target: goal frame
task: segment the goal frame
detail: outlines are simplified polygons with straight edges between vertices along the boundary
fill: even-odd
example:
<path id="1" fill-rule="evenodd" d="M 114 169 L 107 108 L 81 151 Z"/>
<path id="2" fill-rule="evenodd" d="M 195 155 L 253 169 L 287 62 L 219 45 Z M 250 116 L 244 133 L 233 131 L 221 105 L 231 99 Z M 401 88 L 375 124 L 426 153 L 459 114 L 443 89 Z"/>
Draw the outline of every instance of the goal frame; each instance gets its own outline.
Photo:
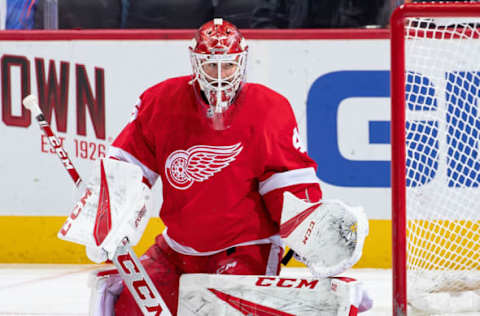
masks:
<path id="1" fill-rule="evenodd" d="M 394 316 L 402 316 L 407 315 L 407 255 L 406 232 L 407 225 L 406 214 L 406 182 L 405 113 L 406 100 L 405 83 L 406 78 L 405 71 L 405 19 L 415 17 L 423 17 L 427 18 L 440 17 L 451 18 L 466 17 L 480 17 L 480 3 L 467 2 L 445 3 L 408 3 L 397 8 L 393 13 L 390 20 L 391 33 L 391 161 L 392 233 L 392 307 Z"/>

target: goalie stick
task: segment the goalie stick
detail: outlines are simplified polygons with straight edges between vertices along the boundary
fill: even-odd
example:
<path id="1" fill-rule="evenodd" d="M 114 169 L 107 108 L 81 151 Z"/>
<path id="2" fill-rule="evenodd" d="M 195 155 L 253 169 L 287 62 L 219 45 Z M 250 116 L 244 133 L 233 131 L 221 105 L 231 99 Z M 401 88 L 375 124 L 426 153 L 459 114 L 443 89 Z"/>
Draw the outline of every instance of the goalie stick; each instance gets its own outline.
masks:
<path id="1" fill-rule="evenodd" d="M 170 316 L 171 314 L 155 286 L 146 272 L 140 261 L 130 245 L 128 238 L 124 238 L 120 244 L 116 248 L 113 259 L 114 264 L 140 309 L 144 315 Z M 51 128 L 39 106 L 37 97 L 33 95 L 29 95 L 23 99 L 23 105 L 32 113 L 39 125 L 43 133 L 47 136 L 50 146 L 54 149 L 65 168 L 74 182 L 77 189 L 82 190 L 84 185 L 80 176 L 70 159 L 62 144 L 53 132 Z"/>

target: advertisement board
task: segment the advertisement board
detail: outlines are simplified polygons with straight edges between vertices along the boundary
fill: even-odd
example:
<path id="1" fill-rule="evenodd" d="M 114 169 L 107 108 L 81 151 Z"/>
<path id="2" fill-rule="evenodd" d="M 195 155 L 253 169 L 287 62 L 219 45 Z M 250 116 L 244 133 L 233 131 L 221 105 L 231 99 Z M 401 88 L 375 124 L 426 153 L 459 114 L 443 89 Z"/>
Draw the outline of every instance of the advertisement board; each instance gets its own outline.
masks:
<path id="1" fill-rule="evenodd" d="M 5 31 L 0 34 L 0 74 L 2 117 L 0 125 L 1 152 L 0 159 L 0 224 L 8 229 L 6 235 L 16 239 L 18 251 L 11 249 L 6 240 L 1 246 L 10 250 L 10 255 L 0 255 L 1 262 L 87 262 L 81 249 L 65 250 L 72 245 L 54 239 L 57 231 L 72 209 L 75 192 L 73 184 L 43 136 L 30 113 L 22 107 L 21 99 L 28 94 L 36 94 L 49 121 L 83 177 L 88 178 L 92 164 L 107 153 L 109 145 L 128 120 L 138 98 L 145 89 L 165 79 L 192 73 L 188 48 L 193 31 L 74 31 L 40 32 Z M 360 266 L 390 266 L 390 252 L 390 154 L 389 137 L 390 95 L 388 31 L 377 30 L 297 31 L 252 31 L 244 31 L 249 47 L 247 75 L 248 81 L 264 84 L 284 95 L 291 103 L 310 154 L 319 165 L 317 174 L 321 182 L 325 198 L 342 200 L 350 204 L 364 206 L 371 223 L 371 233 Z M 149 245 L 162 226 L 160 220 L 156 220 L 148 230 L 140 251 Z M 161 206 L 161 182 L 155 186 L 156 207 Z M 27 230 L 46 238 L 18 237 Z M 383 239 L 382 244 L 372 242 L 377 238 Z M 38 243 L 37 250 L 32 250 L 32 243 Z"/>

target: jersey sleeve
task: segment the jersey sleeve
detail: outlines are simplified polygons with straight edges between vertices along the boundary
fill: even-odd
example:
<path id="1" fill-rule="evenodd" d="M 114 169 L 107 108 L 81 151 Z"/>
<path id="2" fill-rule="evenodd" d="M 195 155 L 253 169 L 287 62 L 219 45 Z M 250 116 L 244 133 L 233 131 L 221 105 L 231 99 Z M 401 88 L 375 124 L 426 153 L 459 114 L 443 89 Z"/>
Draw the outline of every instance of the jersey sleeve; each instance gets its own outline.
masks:
<path id="1" fill-rule="evenodd" d="M 113 142 L 109 149 L 109 157 L 136 164 L 142 169 L 144 178 L 149 186 L 153 186 L 158 178 L 159 174 L 156 167 L 155 150 L 153 135 L 154 135 L 150 129 L 152 125 L 153 114 L 155 102 L 155 98 L 149 97 L 148 93 L 144 93 L 138 101 L 131 115 L 130 120 Z"/>
<path id="2" fill-rule="evenodd" d="M 302 141 L 294 114 L 288 101 L 284 100 L 278 107 L 275 112 L 275 116 L 271 116 L 267 125 L 267 129 L 264 133 L 265 137 L 264 153 L 265 157 L 264 172 L 260 179 L 259 186 L 259 191 L 263 198 L 268 211 L 272 219 L 279 225 L 283 203 L 283 192 L 288 191 L 300 198 L 311 202 L 315 202 L 321 199 L 322 195 L 319 180 L 316 175 L 317 164 L 307 154 L 306 147 Z"/>

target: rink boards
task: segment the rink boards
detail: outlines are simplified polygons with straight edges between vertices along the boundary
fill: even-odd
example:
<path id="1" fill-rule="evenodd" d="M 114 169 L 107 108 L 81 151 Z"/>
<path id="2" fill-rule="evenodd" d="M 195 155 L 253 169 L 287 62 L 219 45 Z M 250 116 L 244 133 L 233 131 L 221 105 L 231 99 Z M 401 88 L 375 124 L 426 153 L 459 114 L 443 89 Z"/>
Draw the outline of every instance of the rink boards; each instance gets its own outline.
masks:
<path id="1" fill-rule="evenodd" d="M 33 92 L 47 104 L 47 117 L 82 175 L 87 178 L 93 162 L 104 155 L 110 143 L 128 120 L 136 100 L 144 89 L 166 78 L 191 73 L 187 46 L 193 33 L 189 31 L 103 31 L 11 32 L 0 33 L 2 107 L 0 129 L 2 144 L 0 163 L 0 224 L 3 234 L 0 244 L 0 262 L 36 262 L 69 263 L 88 262 L 81 247 L 56 239 L 56 233 L 73 207 L 74 189 L 70 179 L 42 136 L 33 118 L 21 106 L 21 97 Z M 249 81 L 262 83 L 285 95 L 291 103 L 310 154 L 319 164 L 317 175 L 321 181 L 325 197 L 340 199 L 350 204 L 364 206 L 370 220 L 370 236 L 366 242 L 366 250 L 357 267 L 391 267 L 390 224 L 390 156 L 389 133 L 390 97 L 389 82 L 389 33 L 385 30 L 357 30 L 307 31 L 245 31 L 250 51 L 247 74 Z M 153 219 L 136 250 L 141 254 L 163 228 L 161 220 Z M 157 207 L 161 206 L 160 185 L 156 185 Z"/>

